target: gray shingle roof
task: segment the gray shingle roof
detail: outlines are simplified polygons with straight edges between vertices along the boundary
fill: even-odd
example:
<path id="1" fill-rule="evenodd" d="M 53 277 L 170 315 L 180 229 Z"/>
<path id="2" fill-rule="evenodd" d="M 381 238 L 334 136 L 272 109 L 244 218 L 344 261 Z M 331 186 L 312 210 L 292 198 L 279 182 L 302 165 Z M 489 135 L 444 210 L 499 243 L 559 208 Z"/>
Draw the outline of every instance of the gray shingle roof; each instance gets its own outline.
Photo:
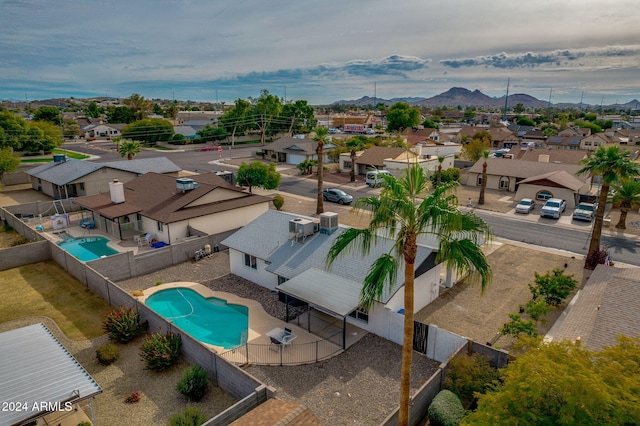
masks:
<path id="1" fill-rule="evenodd" d="M 26 403 L 27 411 L 15 410 L 0 410 L 0 425 L 17 424 L 32 416 L 46 413 L 39 409 L 33 410 L 34 404 L 60 402 L 64 405 L 64 401 L 78 402 L 101 393 L 102 389 L 88 373 L 43 324 L 37 324 L 5 332 L 0 333 L 0 374 L 1 381 L 0 392 L 0 401 Z"/>
<path id="2" fill-rule="evenodd" d="M 316 154 L 317 142 L 311 139 L 303 139 L 291 137 L 282 137 L 277 140 L 267 145 L 265 149 L 277 152 L 290 152 L 308 155 L 312 155 Z M 324 150 L 333 148 L 337 145 L 331 142 L 324 142 Z"/>
<path id="3" fill-rule="evenodd" d="M 341 226 L 337 231 L 330 235 L 319 233 L 310 236 L 303 242 L 292 242 L 289 238 L 289 221 L 302 216 L 270 210 L 259 217 L 223 241 L 223 245 L 267 261 L 269 265 L 266 270 L 275 274 L 290 279 L 299 275 L 310 268 L 325 270 L 325 260 L 329 249 L 339 234 L 348 228 Z M 375 260 L 383 254 L 391 251 L 393 241 L 385 238 L 380 238 L 377 245 L 373 246 L 367 256 L 362 256 L 358 253 L 342 256 L 335 261 L 330 272 L 345 279 L 361 283 Z M 398 281 L 395 286 L 385 291 L 381 302 L 386 303 L 397 290 L 403 285 L 404 263 L 398 270 Z M 430 248 L 419 246 L 418 253 L 415 264 L 417 269 L 429 256 L 433 252 Z"/>

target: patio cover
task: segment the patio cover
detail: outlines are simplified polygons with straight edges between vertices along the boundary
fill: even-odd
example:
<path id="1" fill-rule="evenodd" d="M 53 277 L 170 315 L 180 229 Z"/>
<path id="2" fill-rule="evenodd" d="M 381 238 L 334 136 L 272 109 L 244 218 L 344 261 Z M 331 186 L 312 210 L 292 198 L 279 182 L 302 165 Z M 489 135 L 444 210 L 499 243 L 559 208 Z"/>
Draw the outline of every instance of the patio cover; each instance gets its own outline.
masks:
<path id="1" fill-rule="evenodd" d="M 102 389 L 87 372 L 53 335 L 43 323 L 33 325 L 0 333 L 0 392 L 0 401 L 19 403 L 21 407 L 0 411 L 0 426 L 20 424 L 28 419 L 36 419 L 56 410 L 56 405 L 64 411 L 65 401 L 73 404 L 101 393 Z"/>
<path id="2" fill-rule="evenodd" d="M 361 284 L 338 276 L 316 268 L 311 268 L 291 279 L 277 286 L 277 290 L 301 300 L 336 314 L 342 317 L 346 317 L 359 306 L 361 286 Z"/>

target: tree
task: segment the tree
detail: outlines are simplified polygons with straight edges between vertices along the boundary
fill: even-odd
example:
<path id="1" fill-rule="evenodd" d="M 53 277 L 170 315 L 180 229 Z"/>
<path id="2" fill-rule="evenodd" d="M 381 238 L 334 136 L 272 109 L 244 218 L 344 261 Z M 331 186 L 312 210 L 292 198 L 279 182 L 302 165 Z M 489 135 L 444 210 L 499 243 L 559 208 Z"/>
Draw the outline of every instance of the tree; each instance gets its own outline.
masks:
<path id="1" fill-rule="evenodd" d="M 226 138 L 228 135 L 227 131 L 224 127 L 220 127 L 212 124 L 207 124 L 206 126 L 197 131 L 197 133 L 203 140 L 208 141 L 220 141 Z"/>
<path id="2" fill-rule="evenodd" d="M 151 101 L 146 99 L 142 96 L 134 92 L 130 97 L 123 100 L 123 103 L 131 109 L 135 120 L 141 120 L 145 118 L 149 113 L 152 109 L 152 105 Z"/>
<path id="3" fill-rule="evenodd" d="M 295 102 L 286 104 L 282 108 L 282 121 L 288 123 L 288 128 L 287 130 L 288 134 L 292 135 L 296 133 L 306 133 L 315 126 L 317 120 L 315 120 L 313 107 L 309 106 L 306 100 L 296 100 Z"/>
<path id="4" fill-rule="evenodd" d="M 518 103 L 513 109 L 514 113 L 518 114 L 522 114 L 526 109 L 522 103 Z"/>
<path id="5" fill-rule="evenodd" d="M 517 425 L 522 424 L 551 425 L 635 425 L 640 417 L 640 396 L 637 391 L 640 387 L 640 338 L 619 337 L 617 344 L 598 352 L 588 350 L 579 343 L 561 342 L 540 343 L 508 364 L 501 372 L 502 384 L 484 394 L 480 394 L 477 409 L 462 420 L 461 425 Z"/>
<path id="6" fill-rule="evenodd" d="M 0 181 L 3 178 L 5 173 L 11 173 L 17 170 L 20 164 L 20 160 L 14 152 L 12 148 L 6 147 L 8 148 L 0 148 Z"/>
<path id="7" fill-rule="evenodd" d="M 623 152 L 616 146 L 612 146 L 607 148 L 603 147 L 598 148 L 591 156 L 581 161 L 581 164 L 585 166 L 576 173 L 578 175 L 585 173 L 589 173 L 593 176 L 601 176 L 602 180 L 598 201 L 598 206 L 593 227 L 589 248 L 587 254 L 587 258 L 600 248 L 600 242 L 605 209 L 610 185 L 620 180 L 638 176 L 640 173 L 640 165 L 634 162 L 629 158 L 630 152 Z M 596 265 L 589 262 L 585 261 L 585 268 L 590 269 L 594 269 Z"/>
<path id="8" fill-rule="evenodd" d="M 554 269 L 551 273 L 547 272 L 545 275 L 541 275 L 536 272 L 535 277 L 534 284 L 530 284 L 529 287 L 535 299 L 542 297 L 546 304 L 555 307 L 559 306 L 577 286 L 578 282 L 573 277 L 573 275 L 565 275 L 563 269 Z"/>
<path id="9" fill-rule="evenodd" d="M 403 426 L 409 424 L 409 410 L 414 321 L 414 286 L 415 262 L 418 248 L 417 239 L 422 235 L 435 236 L 440 241 L 435 263 L 442 263 L 459 274 L 470 273 L 470 280 L 480 280 L 482 291 L 491 279 L 491 269 L 480 247 L 482 239 L 489 239 L 491 235 L 489 226 L 479 217 L 472 212 L 464 213 L 458 209 L 457 197 L 452 192 L 458 183 L 442 184 L 424 198 L 429 186 L 429 180 L 424 171 L 419 165 L 411 165 L 401 179 L 384 176 L 385 184 L 380 195 L 357 199 L 354 209 L 371 213 L 370 225 L 363 229 L 350 228 L 338 235 L 327 255 L 328 268 L 344 252 L 348 253 L 353 249 L 367 254 L 383 235 L 395 241 L 392 250 L 376 259 L 363 280 L 363 285 L 360 295 L 360 304 L 363 310 L 370 310 L 385 290 L 395 285 L 398 273 L 404 263 L 404 331 L 400 380 L 400 406 L 398 423 Z"/>
<path id="10" fill-rule="evenodd" d="M 22 145 L 22 151 L 29 152 L 43 151 L 44 152 L 50 152 L 62 143 L 62 130 L 59 125 L 46 121 L 33 121 L 28 124 L 27 133 Z"/>
<path id="11" fill-rule="evenodd" d="M 170 141 L 174 133 L 173 125 L 164 119 L 153 119 L 145 119 L 136 121 L 127 125 L 122 131 L 122 137 L 128 139 L 141 141 L 144 143 L 152 145 L 159 141 Z"/>
<path id="12" fill-rule="evenodd" d="M 422 123 L 422 124 L 425 128 L 429 128 L 438 130 L 439 129 L 439 125 L 432 120 L 428 119 L 425 119 Z"/>
<path id="13" fill-rule="evenodd" d="M 23 118 L 12 112 L 7 110 L 0 111 L 0 136 L 0 148 L 9 147 L 13 148 L 14 151 L 22 151 L 22 147 L 27 138 L 26 136 L 28 128 L 29 127 L 27 121 Z"/>
<path id="14" fill-rule="evenodd" d="M 98 118 L 104 112 L 104 108 L 99 108 L 96 102 L 95 101 L 91 101 L 88 105 L 85 110 L 86 115 L 91 118 Z"/>
<path id="15" fill-rule="evenodd" d="M 75 137 L 80 136 L 81 132 L 79 125 L 75 120 L 74 120 L 67 119 L 63 120 L 63 136 L 66 138 L 71 138 Z"/>
<path id="16" fill-rule="evenodd" d="M 442 165 L 445 159 L 445 157 L 443 156 L 439 156 L 437 157 L 438 163 L 437 173 L 436 182 L 436 186 L 438 186 L 441 184 L 442 180 Z"/>
<path id="17" fill-rule="evenodd" d="M 227 132 L 231 137 L 231 143 L 233 147 L 235 143 L 235 136 L 243 134 L 249 128 L 255 124 L 252 115 L 252 108 L 251 103 L 245 100 L 238 98 L 232 107 L 220 117 L 218 126 L 225 128 Z"/>
<path id="18" fill-rule="evenodd" d="M 626 220 L 628 212 L 630 211 L 632 207 L 640 205 L 640 181 L 633 179 L 622 179 L 619 183 L 612 185 L 615 192 L 611 199 L 612 203 L 619 203 L 619 207 L 621 212 L 619 220 L 615 227 L 619 229 L 626 229 Z"/>
<path id="19" fill-rule="evenodd" d="M 482 152 L 482 155 L 484 159 L 482 171 L 482 178 L 478 204 L 483 205 L 485 201 L 485 190 L 487 182 L 487 159 L 489 156 L 489 152 L 490 151 L 486 150 Z"/>
<path id="20" fill-rule="evenodd" d="M 280 115 L 282 110 L 282 103 L 279 97 L 269 93 L 267 89 L 263 89 L 259 98 L 256 100 L 254 108 L 255 121 L 261 133 L 261 145 L 265 146 L 265 136 L 272 133 L 271 124 L 275 117 Z"/>
<path id="21" fill-rule="evenodd" d="M 317 142 L 316 152 L 317 154 L 317 183 L 318 181 L 317 190 L 317 207 L 316 214 L 324 213 L 323 196 L 323 158 L 324 154 L 323 149 L 326 138 L 329 130 L 325 127 L 314 127 L 315 135 L 312 139 Z"/>
<path id="22" fill-rule="evenodd" d="M 280 186 L 281 176 L 277 171 L 274 163 L 266 164 L 259 161 L 254 161 L 248 164 L 243 162 L 238 170 L 236 179 L 239 185 L 248 187 L 250 192 L 252 192 L 252 187 L 260 187 L 266 189 L 274 189 Z"/>
<path id="23" fill-rule="evenodd" d="M 490 133 L 485 130 L 481 130 L 483 131 L 476 132 L 468 143 L 465 143 L 462 148 L 462 154 L 467 160 L 475 162 L 476 161 L 483 157 L 483 152 L 489 149 L 491 145 L 492 138 Z"/>
<path id="24" fill-rule="evenodd" d="M 118 142 L 118 153 L 124 158 L 125 156 L 128 160 L 132 160 L 135 155 L 141 152 L 142 147 L 140 143 L 136 141 L 128 140 L 122 140 Z"/>
<path id="25" fill-rule="evenodd" d="M 134 114 L 131 108 L 127 106 L 112 106 L 108 108 L 107 115 L 107 120 L 109 123 L 116 124 L 116 123 L 127 124 L 131 123 L 135 121 Z"/>
<path id="26" fill-rule="evenodd" d="M 420 110 L 415 107 L 411 107 L 407 102 L 397 102 L 390 107 L 386 117 L 387 119 L 387 130 L 391 132 L 396 131 L 400 132 L 405 129 L 420 124 Z"/>
<path id="27" fill-rule="evenodd" d="M 62 116 L 60 111 L 58 108 L 50 106 L 40 106 L 36 112 L 33 117 L 33 121 L 44 121 L 60 126 L 62 121 Z"/>
<path id="28" fill-rule="evenodd" d="M 360 135 L 349 138 L 345 143 L 345 146 L 350 149 L 351 170 L 350 171 L 350 181 L 353 182 L 355 181 L 355 164 L 357 151 L 361 150 L 371 141 L 365 136 Z"/>

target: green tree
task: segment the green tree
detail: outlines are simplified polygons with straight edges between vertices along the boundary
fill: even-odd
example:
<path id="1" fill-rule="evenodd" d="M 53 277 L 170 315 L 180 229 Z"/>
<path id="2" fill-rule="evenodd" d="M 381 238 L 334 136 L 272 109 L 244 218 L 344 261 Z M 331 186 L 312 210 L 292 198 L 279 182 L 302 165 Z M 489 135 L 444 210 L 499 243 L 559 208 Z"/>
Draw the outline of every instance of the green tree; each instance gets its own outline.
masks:
<path id="1" fill-rule="evenodd" d="M 5 173 L 11 173 L 17 170 L 20 164 L 20 160 L 18 156 L 14 152 L 12 148 L 6 147 L 8 148 L 0 148 L 0 179 L 1 181 Z"/>
<path id="2" fill-rule="evenodd" d="M 50 152 L 62 143 L 62 131 L 59 125 L 46 121 L 33 121 L 28 124 L 27 136 L 23 141 L 22 146 L 22 150 L 26 152 L 35 152 L 37 151 Z"/>
<path id="3" fill-rule="evenodd" d="M 485 201 L 485 192 L 487 181 L 487 160 L 489 156 L 489 152 L 490 151 L 486 150 L 482 152 L 482 155 L 484 159 L 482 171 L 482 176 L 481 187 L 479 197 L 478 204 L 483 205 Z"/>
<path id="4" fill-rule="evenodd" d="M 626 221 L 628 212 L 635 206 L 640 206 L 640 181 L 633 179 L 622 179 L 619 183 L 611 185 L 615 191 L 615 192 L 611 199 L 612 203 L 619 203 L 619 208 L 621 212 L 619 220 L 615 227 L 619 229 L 626 229 Z"/>
<path id="5" fill-rule="evenodd" d="M 164 109 L 163 114 L 164 117 L 173 119 L 175 120 L 179 111 L 179 109 L 178 105 L 174 102 L 173 102 Z"/>
<path id="6" fill-rule="evenodd" d="M 585 173 L 589 173 L 593 176 L 600 176 L 602 180 L 598 201 L 598 206 L 593 227 L 589 248 L 587 254 L 587 258 L 600 248 L 603 221 L 607 199 L 611 185 L 622 179 L 637 177 L 640 173 L 640 165 L 629 158 L 631 153 L 622 151 L 616 146 L 612 146 L 607 148 L 603 147 L 598 148 L 591 156 L 581 161 L 581 165 L 585 166 L 576 173 L 578 175 Z M 591 262 L 585 261 L 585 268 L 590 269 L 594 269 L 596 265 Z"/>
<path id="7" fill-rule="evenodd" d="M 462 154 L 467 160 L 475 162 L 476 161 L 483 157 L 483 153 L 490 148 L 492 139 L 491 134 L 487 131 L 483 130 L 479 132 L 476 132 L 468 143 L 465 143 L 462 148 Z"/>
<path id="8" fill-rule="evenodd" d="M 248 129 L 254 125 L 254 118 L 252 115 L 252 107 L 250 102 L 239 98 L 231 108 L 220 117 L 218 125 L 220 127 L 224 127 L 231 138 L 231 143 L 234 147 L 236 135 L 242 135 Z"/>
<path id="9" fill-rule="evenodd" d="M 123 103 L 131 109 L 135 120 L 142 120 L 149 114 L 152 109 L 152 105 L 151 101 L 146 99 L 139 94 L 135 93 L 130 96 L 130 97 L 123 100 Z"/>
<path id="10" fill-rule="evenodd" d="M 62 116 L 60 111 L 58 108 L 50 106 L 40 106 L 33 116 L 33 121 L 43 121 L 51 123 L 59 126 L 62 122 Z"/>
<path id="11" fill-rule="evenodd" d="M 135 121 L 134 114 L 131 108 L 127 106 L 110 106 L 107 111 L 107 120 L 109 123 L 116 124 L 116 123 L 127 124 L 131 123 Z"/>
<path id="12" fill-rule="evenodd" d="M 317 121 L 314 117 L 314 110 L 312 106 L 308 105 L 306 100 L 297 100 L 294 102 L 286 104 L 282 107 L 282 115 L 281 119 L 283 123 L 288 123 L 287 133 L 291 135 L 298 133 L 308 133 L 310 129 L 314 127 Z"/>
<path id="13" fill-rule="evenodd" d="M 640 378 L 640 339 L 620 337 L 617 344 L 598 352 L 589 350 L 579 344 L 566 341 L 543 343 L 518 357 L 501 370 L 502 384 L 484 394 L 480 394 L 477 409 L 462 420 L 461 425 L 521 425 L 525 424 L 544 425 L 635 425 L 640 417 Z"/>
<path id="14" fill-rule="evenodd" d="M 425 128 L 429 128 L 438 130 L 439 129 L 439 125 L 435 122 L 434 121 L 429 119 L 425 119 L 422 123 L 422 124 Z"/>
<path id="15" fill-rule="evenodd" d="M 405 129 L 420 124 L 420 110 L 415 107 L 411 107 L 407 102 L 398 102 L 391 105 L 386 116 L 387 120 L 387 130 L 391 132 L 398 131 L 400 132 Z"/>
<path id="16" fill-rule="evenodd" d="M 518 103 L 513 109 L 514 113 L 518 114 L 522 114 L 526 109 L 522 103 Z"/>
<path id="17" fill-rule="evenodd" d="M 535 284 L 529 286 L 534 298 L 542 297 L 547 305 L 556 307 L 560 305 L 579 284 L 573 277 L 573 275 L 565 275 L 563 269 L 554 269 L 551 273 L 547 272 L 544 276 L 535 272 Z"/>
<path id="18" fill-rule="evenodd" d="M 197 133 L 204 141 L 219 141 L 225 139 L 228 135 L 227 131 L 224 127 L 220 127 L 216 125 L 211 124 L 207 124 L 206 126 L 198 130 Z"/>
<path id="19" fill-rule="evenodd" d="M 442 156 L 437 156 L 438 164 L 436 179 L 436 183 L 435 186 L 439 186 L 441 184 L 442 180 L 442 165 L 446 157 Z"/>
<path id="20" fill-rule="evenodd" d="M 323 149 L 327 136 L 329 130 L 325 127 L 316 127 L 314 129 L 315 135 L 312 139 L 317 142 L 316 152 L 317 154 L 317 202 L 317 207 L 316 214 L 324 213 L 323 196 L 323 161 L 324 153 Z"/>
<path id="21" fill-rule="evenodd" d="M 409 425 L 409 413 L 411 381 L 411 364 L 413 349 L 414 311 L 414 286 L 415 262 L 418 248 L 417 240 L 422 234 L 438 237 L 439 245 L 436 260 L 459 274 L 471 273 L 470 279 L 480 281 L 482 291 L 491 279 L 491 269 L 479 245 L 491 236 L 490 228 L 483 220 L 472 212 L 464 213 L 458 209 L 457 197 L 452 192 L 458 183 L 443 184 L 425 197 L 430 184 L 428 178 L 420 165 L 411 165 L 400 180 L 384 176 L 385 184 L 380 195 L 357 199 L 355 209 L 371 212 L 371 221 L 365 229 L 349 228 L 337 237 L 327 255 L 327 261 L 329 268 L 338 256 L 353 249 L 367 254 L 383 234 L 395 241 L 392 250 L 376 259 L 364 279 L 360 297 L 361 308 L 370 310 L 386 289 L 393 287 L 404 262 L 404 331 L 400 380 L 400 406 L 398 424 Z"/>
<path id="22" fill-rule="evenodd" d="M 170 141 L 174 133 L 173 126 L 169 122 L 164 119 L 157 119 L 145 119 L 136 121 L 127 125 L 122 131 L 122 137 L 128 139 L 141 141 L 146 144 L 154 145 L 157 141 Z"/>
<path id="23" fill-rule="evenodd" d="M 535 126 L 535 122 L 531 119 L 526 117 L 519 117 L 517 123 L 518 125 L 525 126 Z"/>
<path id="24" fill-rule="evenodd" d="M 98 118 L 104 112 L 104 108 L 99 108 L 96 102 L 95 101 L 91 101 L 88 105 L 85 110 L 85 113 L 88 117 L 93 118 Z"/>
<path id="25" fill-rule="evenodd" d="M 81 132 L 80 128 L 78 124 L 75 120 L 67 119 L 66 118 L 63 122 L 63 136 L 66 138 L 71 138 L 75 137 L 80 136 Z"/>
<path id="26" fill-rule="evenodd" d="M 28 126 L 27 121 L 23 118 L 12 112 L 7 110 L 0 111 L 0 148 L 9 147 L 13 148 L 14 151 L 22 151 L 22 147 L 26 137 Z"/>
<path id="27" fill-rule="evenodd" d="M 253 187 L 260 187 L 266 189 L 276 189 L 280 184 L 281 176 L 277 171 L 274 163 L 266 164 L 259 161 L 254 161 L 250 163 L 242 163 L 238 171 L 236 179 L 239 185 L 248 187 L 251 193 Z"/>
<path id="28" fill-rule="evenodd" d="M 590 128 L 592 133 L 601 133 L 602 131 L 602 127 L 595 123 L 586 121 L 578 120 L 574 121 L 574 126 L 577 126 L 581 128 Z"/>
<path id="29" fill-rule="evenodd" d="M 124 158 L 125 156 L 128 160 L 132 160 L 136 154 L 140 153 L 142 149 L 141 143 L 137 141 L 127 140 L 122 140 L 118 142 L 118 153 Z"/>
<path id="30" fill-rule="evenodd" d="M 281 115 L 283 105 L 279 97 L 269 93 L 267 89 L 263 89 L 260 96 L 255 103 L 254 110 L 255 122 L 261 133 L 261 145 L 265 145 L 265 139 L 267 135 L 272 135 L 273 131 L 272 127 L 272 123 L 275 117 Z"/>
<path id="31" fill-rule="evenodd" d="M 164 116 L 164 111 L 161 106 L 157 103 L 154 103 L 153 106 L 153 113 L 157 115 L 161 115 Z"/>

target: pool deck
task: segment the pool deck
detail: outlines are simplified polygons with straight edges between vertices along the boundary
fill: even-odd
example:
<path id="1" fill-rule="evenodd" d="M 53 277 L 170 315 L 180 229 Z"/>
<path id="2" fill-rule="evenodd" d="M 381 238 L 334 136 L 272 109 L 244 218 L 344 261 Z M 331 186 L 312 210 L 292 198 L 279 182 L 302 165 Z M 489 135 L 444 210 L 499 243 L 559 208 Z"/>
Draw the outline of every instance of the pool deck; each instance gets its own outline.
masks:
<path id="1" fill-rule="evenodd" d="M 44 238 L 57 244 L 59 242 L 64 240 L 59 234 L 65 232 L 75 239 L 101 236 L 109 240 L 107 246 L 121 253 L 132 251 L 134 255 L 148 251 L 155 250 L 150 246 L 138 247 L 135 242 L 126 240 L 119 240 L 108 234 L 98 229 L 88 229 L 73 225 L 67 227 L 55 230 L 50 228 L 40 233 Z"/>
<path id="2" fill-rule="evenodd" d="M 190 282 L 176 282 L 160 285 L 146 289 L 142 296 L 137 297 L 139 301 L 144 303 L 147 298 L 156 292 L 171 288 L 190 288 L 206 298 L 214 297 L 225 300 L 229 303 L 247 306 L 249 314 L 249 325 L 247 343 L 266 347 L 270 347 L 271 341 L 267 333 L 277 328 L 290 328 L 297 338 L 290 345 L 300 346 L 320 341 L 318 357 L 323 359 L 342 352 L 341 346 L 324 339 L 326 336 L 309 333 L 305 328 L 306 315 L 302 315 L 300 324 L 288 323 L 273 317 L 266 312 L 258 301 L 243 298 L 227 292 L 215 291 L 201 284 Z M 249 360 L 244 356 L 234 362 L 244 363 L 248 362 L 274 364 L 278 364 L 279 356 L 278 351 L 268 350 L 258 350 L 249 355 Z M 347 323 L 347 348 L 368 333 L 366 331 Z M 326 332 L 335 332 L 336 327 L 332 324 L 339 320 L 333 319 L 329 321 L 325 318 L 321 320 L 327 324 L 322 330 Z M 222 347 L 203 343 L 216 353 L 220 354 L 231 351 Z M 302 356 L 307 355 L 302 351 L 290 351 L 294 357 L 297 352 Z M 296 363 L 295 359 L 288 358 L 291 363 Z M 316 316 L 315 322 L 320 319 Z"/>

